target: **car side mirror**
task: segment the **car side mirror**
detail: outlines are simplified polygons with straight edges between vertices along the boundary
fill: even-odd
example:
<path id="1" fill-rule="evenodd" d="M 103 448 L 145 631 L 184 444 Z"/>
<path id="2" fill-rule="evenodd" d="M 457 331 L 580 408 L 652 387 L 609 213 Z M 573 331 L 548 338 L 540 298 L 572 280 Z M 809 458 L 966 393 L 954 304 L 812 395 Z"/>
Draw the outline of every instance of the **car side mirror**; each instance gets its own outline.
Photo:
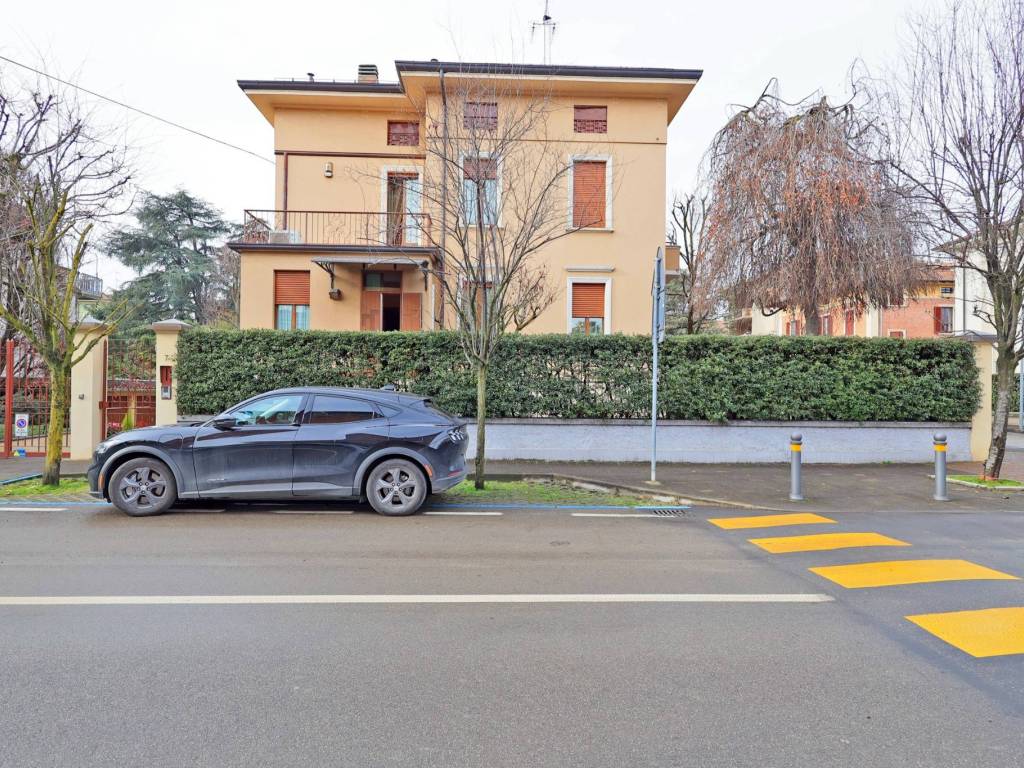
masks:
<path id="1" fill-rule="evenodd" d="M 236 428 L 238 425 L 238 420 L 232 416 L 220 416 L 212 420 L 211 425 L 215 428 L 221 430 L 230 430 Z"/>

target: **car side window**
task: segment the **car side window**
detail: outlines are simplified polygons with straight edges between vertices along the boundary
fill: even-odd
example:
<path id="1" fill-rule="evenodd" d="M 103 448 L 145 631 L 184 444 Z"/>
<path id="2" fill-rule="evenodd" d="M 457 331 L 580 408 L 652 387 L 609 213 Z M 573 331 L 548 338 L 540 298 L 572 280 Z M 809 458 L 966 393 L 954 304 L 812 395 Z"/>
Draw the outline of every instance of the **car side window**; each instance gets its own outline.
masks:
<path id="1" fill-rule="evenodd" d="M 272 424 L 277 425 L 292 424 L 304 398 L 301 394 L 293 394 L 259 398 L 231 411 L 227 415 L 234 417 L 239 426 Z"/>
<path id="2" fill-rule="evenodd" d="M 342 397 L 322 395 L 317 395 L 314 399 L 308 420 L 308 424 L 338 424 L 362 421 L 380 418 L 380 414 L 372 404 L 354 399 Z"/>

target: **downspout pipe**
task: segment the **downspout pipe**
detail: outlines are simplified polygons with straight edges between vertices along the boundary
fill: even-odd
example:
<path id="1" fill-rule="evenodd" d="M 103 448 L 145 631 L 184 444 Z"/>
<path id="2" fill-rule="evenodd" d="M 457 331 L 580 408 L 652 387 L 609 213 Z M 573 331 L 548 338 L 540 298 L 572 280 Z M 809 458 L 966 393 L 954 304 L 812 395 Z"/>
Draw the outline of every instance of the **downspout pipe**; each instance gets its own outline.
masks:
<path id="1" fill-rule="evenodd" d="M 447 185 L 448 124 L 447 101 L 445 83 L 445 72 L 442 64 L 439 68 L 440 90 L 442 109 L 442 142 L 443 148 L 441 178 L 442 189 L 441 232 L 439 256 L 439 274 L 441 282 L 446 280 L 446 255 L 448 190 Z M 442 285 L 439 323 L 441 331 L 445 329 L 445 312 L 446 296 L 445 285 Z"/>

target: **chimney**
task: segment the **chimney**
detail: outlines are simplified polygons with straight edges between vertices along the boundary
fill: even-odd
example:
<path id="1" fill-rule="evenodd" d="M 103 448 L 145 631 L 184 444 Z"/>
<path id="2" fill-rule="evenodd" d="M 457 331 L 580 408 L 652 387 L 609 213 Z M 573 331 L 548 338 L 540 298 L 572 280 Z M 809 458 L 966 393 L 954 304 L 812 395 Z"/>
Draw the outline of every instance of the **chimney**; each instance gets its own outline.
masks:
<path id="1" fill-rule="evenodd" d="M 360 64 L 358 67 L 358 76 L 357 81 L 360 83 L 375 83 L 379 82 L 378 67 L 374 64 Z"/>

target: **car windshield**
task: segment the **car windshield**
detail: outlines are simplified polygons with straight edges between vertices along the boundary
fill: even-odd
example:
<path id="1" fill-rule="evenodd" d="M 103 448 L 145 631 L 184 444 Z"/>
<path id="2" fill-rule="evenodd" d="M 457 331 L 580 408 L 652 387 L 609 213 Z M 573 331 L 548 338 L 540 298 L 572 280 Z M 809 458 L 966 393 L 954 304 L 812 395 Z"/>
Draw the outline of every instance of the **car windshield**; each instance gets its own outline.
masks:
<path id="1" fill-rule="evenodd" d="M 261 398 L 247 403 L 224 414 L 234 418 L 239 426 L 269 424 L 290 424 L 294 422 L 296 413 L 301 405 L 302 395 L 296 394 L 289 395 L 278 395 Z"/>

